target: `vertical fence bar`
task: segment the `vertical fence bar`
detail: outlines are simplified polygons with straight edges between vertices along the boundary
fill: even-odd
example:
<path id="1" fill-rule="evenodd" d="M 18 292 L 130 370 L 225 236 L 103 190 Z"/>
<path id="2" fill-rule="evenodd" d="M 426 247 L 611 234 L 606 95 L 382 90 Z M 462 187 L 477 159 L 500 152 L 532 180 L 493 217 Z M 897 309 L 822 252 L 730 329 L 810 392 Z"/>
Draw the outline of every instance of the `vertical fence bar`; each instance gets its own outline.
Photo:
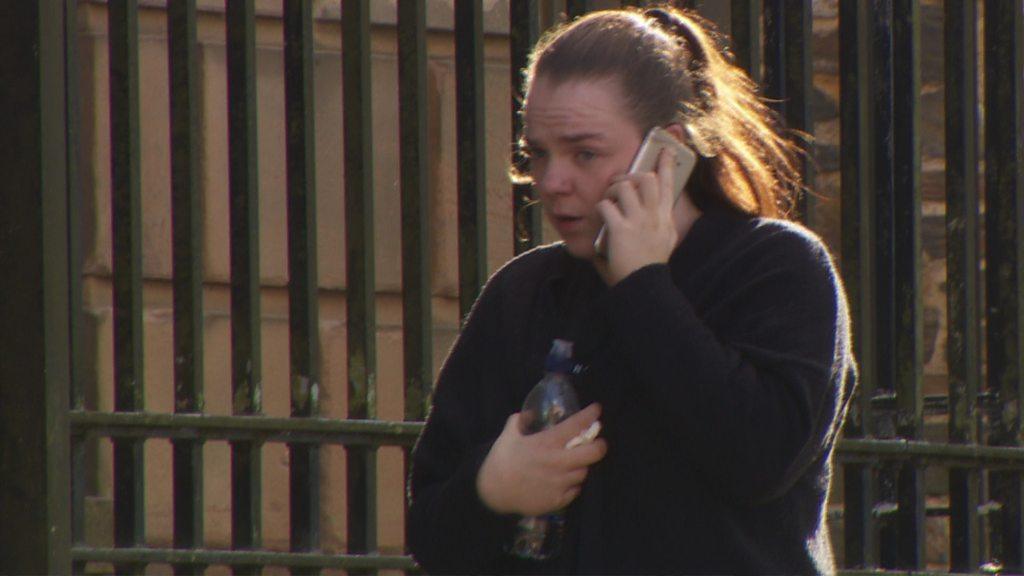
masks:
<path id="1" fill-rule="evenodd" d="M 785 116 L 787 129 L 802 133 L 813 133 L 813 128 L 810 111 L 810 99 L 812 91 L 811 56 L 812 9 L 811 0 L 801 0 L 797 2 L 791 0 L 786 3 L 784 42 L 785 72 Z M 811 196 L 802 193 L 797 199 L 796 214 L 804 223 L 811 223 Z M 809 188 L 813 188 L 813 175 L 806 157 L 802 155 L 797 160 L 802 180 Z M 803 135 L 790 137 L 802 148 L 807 148 Z"/>
<path id="2" fill-rule="evenodd" d="M 565 12 L 568 19 L 570 21 L 585 14 L 592 9 L 590 0 L 565 0 Z"/>
<path id="3" fill-rule="evenodd" d="M 1024 14 L 1019 1 L 1004 2 L 988 0 L 984 3 L 985 79 L 985 129 L 986 203 L 985 222 L 986 244 L 987 348 L 988 383 L 990 391 L 998 394 L 1000 405 L 991 415 L 990 444 L 1016 446 L 1021 445 L 1021 423 L 1024 347 L 1021 331 L 1024 326 L 1024 235 L 1021 228 L 1024 219 L 1024 74 Z M 1024 532 L 1022 528 L 1022 479 L 1020 471 L 999 471 L 990 474 L 992 497 L 1002 505 L 998 515 L 998 532 L 992 535 L 995 555 L 1007 573 L 1020 573 L 1024 568 Z"/>
<path id="4" fill-rule="evenodd" d="M 484 35 L 481 3 L 476 0 L 455 0 L 455 55 L 456 61 L 458 190 L 459 262 L 459 282 L 460 316 L 465 319 L 486 277 L 487 265 L 486 230 L 485 111 L 483 72 L 483 53 Z"/>
<path id="5" fill-rule="evenodd" d="M 238 415 L 260 414 L 262 378 L 260 320 L 260 283 L 258 227 L 258 196 L 255 67 L 255 25 L 253 0 L 226 0 L 229 148 L 231 298 L 232 368 L 232 413 Z M 261 546 L 261 450 L 258 444 L 248 441 L 231 442 L 232 474 L 232 548 L 237 549 L 252 549 Z M 258 574 L 258 567 L 233 567 L 235 574 Z"/>
<path id="6" fill-rule="evenodd" d="M 83 409 L 85 405 L 84 352 L 82 348 L 83 320 L 82 268 L 83 264 L 82 232 L 82 198 L 79 180 L 78 157 L 77 151 L 80 126 L 78 75 L 79 71 L 78 47 L 77 0 L 63 0 L 63 43 L 66 66 L 65 83 L 66 151 L 67 164 L 66 168 L 68 209 L 67 221 L 69 242 L 68 253 L 68 283 L 70 314 L 69 318 L 71 354 L 72 361 L 69 385 L 69 400 L 72 409 Z"/>
<path id="7" fill-rule="evenodd" d="M 873 107 L 873 153 L 875 210 L 874 215 L 875 263 L 875 333 L 876 393 L 890 396 L 895 394 L 898 378 L 892 353 L 896 341 L 895 304 L 895 249 L 894 194 L 893 89 L 892 0 L 874 0 L 871 4 L 872 18 L 871 44 L 872 50 L 871 100 Z M 899 560 L 898 484 L 898 464 L 888 463 L 883 465 L 878 475 L 878 496 L 879 504 L 876 508 L 880 516 L 880 564 L 886 568 L 897 567 Z M 896 434 L 896 422 L 892 412 L 877 421 L 879 437 L 892 439 Z"/>
<path id="8" fill-rule="evenodd" d="M 112 0 L 108 5 L 110 120 L 110 134 L 112 181 L 113 297 L 114 315 L 115 411 L 139 411 L 143 410 L 141 235 L 141 202 L 139 160 L 138 55 L 137 4 L 130 0 Z M 136 439 L 114 439 L 114 540 L 117 547 L 134 547 L 144 545 L 144 482 L 143 441 Z M 140 571 L 140 566 L 121 565 L 114 568 L 117 573 Z"/>
<path id="9" fill-rule="evenodd" d="M 6 3 L 0 25 L 0 36 L 6 41 L 0 59 L 0 123 L 5 129 L 0 144 L 0 161 L 5 173 L 4 191 L 0 196 L 0 226 L 5 240 L 0 255 L 0 315 L 8 328 L 0 334 L 0 347 L 5 357 L 0 363 L 0 518 L 0 535 L 4 572 L 20 574 L 66 573 L 69 569 L 70 516 L 68 431 L 69 323 L 67 164 L 70 145 L 65 123 L 68 103 L 65 87 L 67 70 L 63 40 L 65 11 L 61 0 Z"/>
<path id="10" fill-rule="evenodd" d="M 853 327 L 855 352 L 860 366 L 860 382 L 856 398 L 851 405 L 844 432 L 849 438 L 862 438 L 871 435 L 873 418 L 871 404 L 875 384 L 873 337 L 872 212 L 870 143 L 873 136 L 870 118 L 868 82 L 868 44 L 867 5 L 859 0 L 841 0 L 839 4 L 839 37 L 841 152 L 841 217 L 842 273 L 848 296 Z M 874 474 L 871 465 L 847 464 L 844 469 L 844 565 L 848 568 L 870 568 L 878 565 L 877 540 L 872 514 L 875 498 Z"/>
<path id="11" fill-rule="evenodd" d="M 423 421 L 428 406 L 432 379 L 431 297 L 429 270 L 429 184 L 427 140 L 427 71 L 426 10 L 423 4 L 415 0 L 401 0 L 398 5 L 401 186 L 402 217 L 403 353 L 405 376 L 405 420 L 410 421 Z"/>
<path id="12" fill-rule="evenodd" d="M 86 379 L 85 366 L 82 277 L 83 263 L 82 198 L 79 176 L 77 152 L 80 126 L 78 76 L 78 44 L 77 0 L 63 0 L 64 22 L 63 38 L 66 67 L 65 76 L 66 152 L 67 164 L 66 168 L 68 208 L 68 281 L 70 364 L 69 397 L 71 410 L 83 410 L 86 405 Z M 71 522 L 71 534 L 70 541 L 72 546 L 85 543 L 85 500 L 87 488 L 88 449 L 91 443 L 82 436 L 72 436 L 70 440 Z M 71 573 L 78 574 L 85 572 L 85 562 L 71 561 Z"/>
<path id="13" fill-rule="evenodd" d="M 923 375 L 921 275 L 921 209 L 919 115 L 917 104 L 920 96 L 920 9 L 918 0 L 904 0 L 893 4 L 892 30 L 893 62 L 893 266 L 895 274 L 893 285 L 894 335 L 893 355 L 897 406 L 896 434 L 903 439 L 918 440 L 923 437 Z M 909 460 L 901 465 L 897 484 L 898 522 L 898 568 L 919 569 L 924 567 L 925 520 L 924 471 L 915 460 Z"/>
<path id="14" fill-rule="evenodd" d="M 342 32 L 343 46 L 345 213 L 347 236 L 347 284 L 349 419 L 375 418 L 376 343 L 373 211 L 373 178 L 369 10 L 369 2 L 365 0 L 345 0 L 343 4 Z M 348 499 L 347 516 L 349 554 L 376 552 L 376 448 L 346 446 Z"/>
<path id="15" fill-rule="evenodd" d="M 780 116 L 784 118 L 785 106 L 785 57 L 784 53 L 785 31 L 784 19 L 785 15 L 785 5 L 783 0 L 763 0 L 763 33 L 764 37 L 763 52 L 763 63 L 764 71 L 763 84 L 765 96 L 770 99 L 769 104 Z"/>
<path id="16" fill-rule="evenodd" d="M 562 21 L 562 18 L 555 0 L 541 0 L 541 4 L 539 8 L 540 16 L 540 29 L 544 31 L 556 26 Z"/>
<path id="17" fill-rule="evenodd" d="M 809 105 L 811 90 L 811 61 L 810 57 L 812 13 L 811 1 L 787 2 L 780 0 L 765 0 L 763 7 L 764 21 L 764 76 L 765 94 L 771 101 L 771 105 L 785 122 L 786 128 L 792 132 L 790 138 L 803 148 L 802 137 L 797 135 L 812 130 Z M 797 198 L 794 215 L 809 223 L 810 212 L 809 197 L 805 194 Z M 813 184 L 806 159 L 802 157 L 798 159 L 800 172 L 804 182 L 809 186 Z"/>
<path id="18" fill-rule="evenodd" d="M 539 9 L 537 0 L 524 0 L 509 3 L 510 41 L 510 83 L 513 96 L 511 104 L 512 133 L 514 138 L 519 138 L 522 134 L 522 119 L 520 115 L 520 107 L 526 96 L 522 91 L 523 78 L 522 72 L 527 65 L 529 53 L 539 36 Z M 513 184 L 512 209 L 514 221 L 513 232 L 514 251 L 517 255 L 539 245 L 542 226 L 540 212 L 532 203 L 532 186 L 528 184 Z M 512 164 L 520 174 L 528 170 L 528 162 L 518 151 L 518 142 L 513 142 Z"/>
<path id="19" fill-rule="evenodd" d="M 429 223 L 429 157 L 427 149 L 427 74 L 426 7 L 419 0 L 400 0 L 397 5 L 399 77 L 399 90 L 402 234 L 403 338 L 404 392 L 404 420 L 409 421 L 424 421 L 429 406 L 432 381 L 432 356 L 430 258 L 428 231 Z M 403 479 L 410 475 L 410 451 L 406 449 L 403 456 Z M 408 503 L 406 499 L 405 511 L 407 519 Z"/>
<path id="20" fill-rule="evenodd" d="M 977 127 L 977 8 L 975 2 L 947 2 L 944 6 L 945 131 L 946 159 L 947 343 L 950 412 L 948 430 L 950 443 L 973 444 L 979 441 L 979 408 L 977 400 L 981 370 L 980 364 L 979 217 Z M 981 532 L 977 510 L 979 503 L 980 473 L 977 469 L 951 468 L 949 472 L 950 524 L 950 567 L 953 572 L 975 572 L 979 568 Z"/>
<path id="21" fill-rule="evenodd" d="M 737 64 L 746 71 L 755 83 L 760 84 L 761 80 L 762 53 L 761 32 L 762 0 L 731 0 L 730 13 L 732 48 Z"/>
<path id="22" fill-rule="evenodd" d="M 285 80 L 289 301 L 289 331 L 291 402 L 291 417 L 312 417 L 319 415 L 319 351 L 316 250 L 316 198 L 314 160 L 313 47 L 312 4 L 301 0 L 284 0 L 284 58 Z M 289 443 L 290 487 L 290 544 L 293 552 L 308 552 L 318 549 L 320 540 L 319 527 L 320 450 L 319 444 Z"/>
<path id="23" fill-rule="evenodd" d="M 175 412 L 180 413 L 201 413 L 203 406 L 203 353 L 201 197 L 198 182 L 198 116 L 196 52 L 196 0 L 183 0 L 167 4 L 167 19 L 169 46 L 172 222 Z M 173 476 L 174 548 L 200 548 L 203 544 L 203 443 L 199 440 L 173 440 Z M 198 564 L 175 565 L 177 574 L 193 574 L 204 569 Z"/>

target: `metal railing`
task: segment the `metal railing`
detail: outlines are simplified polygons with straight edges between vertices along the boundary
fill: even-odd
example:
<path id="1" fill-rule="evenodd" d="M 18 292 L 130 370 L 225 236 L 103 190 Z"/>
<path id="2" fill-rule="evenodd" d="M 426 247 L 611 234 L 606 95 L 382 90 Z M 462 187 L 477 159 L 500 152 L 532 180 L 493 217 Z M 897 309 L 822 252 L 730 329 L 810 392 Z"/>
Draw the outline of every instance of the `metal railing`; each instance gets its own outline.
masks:
<path id="1" fill-rule="evenodd" d="M 150 563 L 167 563 L 186 574 L 219 564 L 247 574 L 273 564 L 303 573 L 329 567 L 355 571 L 416 570 L 409 556 L 378 554 L 376 453 L 381 446 L 411 447 L 426 411 L 433 371 L 427 216 L 426 8 L 422 2 L 401 0 L 396 5 L 399 71 L 405 423 L 375 420 L 376 353 L 369 0 L 342 0 L 348 420 L 320 417 L 314 145 L 312 1 L 283 0 L 287 186 L 288 299 L 291 408 L 289 419 L 262 415 L 254 0 L 225 1 L 229 131 L 232 416 L 204 415 L 198 92 L 195 0 L 171 0 L 167 5 L 171 107 L 175 414 L 146 413 L 143 400 L 138 8 L 133 0 L 108 1 L 114 333 L 114 412 L 86 411 L 81 370 L 80 208 L 75 158 L 78 118 L 75 0 L 12 3 L 4 22 L 3 82 L 31 93 L 30 104 L 15 90 L 4 91 L 0 105 L 19 144 L 2 148 L 13 180 L 0 219 L 8 245 L 0 249 L 0 306 L 21 335 L 0 335 L 3 429 L 3 572 L 84 571 L 90 562 L 113 563 L 118 572 L 139 572 Z M 921 15 L 918 0 L 838 1 L 841 156 L 841 257 L 861 371 L 860 389 L 838 450 L 843 536 L 837 546 L 846 574 L 927 574 L 925 526 L 928 517 L 949 517 L 949 571 L 1024 571 L 1021 425 L 1024 348 L 1024 271 L 1024 5 L 1015 1 L 946 1 L 943 6 L 949 394 L 923 394 L 921 250 Z M 454 19 L 458 149 L 459 309 L 467 312 L 486 276 L 485 131 L 482 4 L 476 0 L 455 0 Z M 731 0 L 730 24 L 736 61 L 751 71 L 790 128 L 811 131 L 811 0 Z M 110 438 L 114 448 L 114 548 L 90 548 L 84 540 L 86 446 L 96 438 Z M 148 548 L 145 538 L 143 442 L 169 438 L 173 446 L 173 548 Z M 231 551 L 203 548 L 203 444 L 216 439 L 231 446 Z M 290 552 L 268 551 L 261 544 L 262 445 L 287 444 L 290 470 Z M 320 445 L 342 445 L 347 455 L 347 552 L 320 553 Z M 509 2 L 512 86 L 540 29 L 561 8 L 572 17 L 603 2 Z M 948 470 L 948 506 L 925 505 L 925 467 Z M 925 415 L 946 415 L 947 441 L 925 440 Z M 541 226 L 535 210 L 522 219 L 534 241 L 513 240 L 516 254 L 535 244 Z M 510 210 L 517 215 L 529 201 L 529 188 L 515 186 Z M 513 88 L 511 125 L 520 127 Z M 985 21 L 979 52 L 978 24 Z"/>

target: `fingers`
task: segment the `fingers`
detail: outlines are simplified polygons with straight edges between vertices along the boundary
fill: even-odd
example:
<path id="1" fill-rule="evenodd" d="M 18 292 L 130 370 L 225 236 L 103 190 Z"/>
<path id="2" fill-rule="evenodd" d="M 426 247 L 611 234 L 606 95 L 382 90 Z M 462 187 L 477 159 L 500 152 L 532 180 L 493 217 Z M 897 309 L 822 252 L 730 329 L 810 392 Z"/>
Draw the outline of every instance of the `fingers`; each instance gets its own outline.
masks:
<path id="1" fill-rule="evenodd" d="M 618 228 L 622 224 L 624 217 L 620 209 L 610 199 L 604 199 L 599 202 L 596 207 L 600 215 L 608 228 L 613 229 Z M 607 237 L 605 241 L 607 242 Z"/>
<path id="2" fill-rule="evenodd" d="M 574 501 L 578 497 L 581 492 L 581 487 L 577 486 L 570 489 L 565 492 L 562 497 L 559 508 L 563 508 L 566 507 Z"/>
<path id="3" fill-rule="evenodd" d="M 522 436 L 520 421 L 520 413 L 516 412 L 508 417 L 502 436 L 510 435 L 513 436 Z"/>
<path id="4" fill-rule="evenodd" d="M 671 210 L 673 204 L 675 199 L 675 169 L 677 161 L 677 155 L 676 151 L 670 148 L 664 148 L 660 155 L 657 170 L 658 187 L 661 192 L 660 201 L 665 210 Z"/>
<path id="5" fill-rule="evenodd" d="M 599 438 L 591 442 L 577 447 L 567 451 L 566 455 L 565 464 L 572 468 L 581 468 L 585 469 L 603 459 L 607 453 L 607 442 L 603 439 Z"/>
<path id="6" fill-rule="evenodd" d="M 606 196 L 616 202 L 627 216 L 636 212 L 641 208 L 660 208 L 663 186 L 659 174 L 652 172 L 628 174 L 618 177 L 609 188 Z M 669 176 L 669 187 L 673 176 Z"/>
<path id="7" fill-rule="evenodd" d="M 580 445 L 593 441 L 599 434 L 601 427 L 600 421 L 596 421 L 583 432 L 571 439 L 565 446 L 566 449 L 571 449 Z"/>
<path id="8" fill-rule="evenodd" d="M 587 468 L 576 468 L 567 473 L 564 479 L 565 486 L 569 488 L 581 485 L 585 480 L 589 471 Z"/>
<path id="9" fill-rule="evenodd" d="M 644 204 L 640 197 L 638 175 L 626 175 L 617 180 L 610 186 L 605 195 L 606 199 L 610 200 L 617 206 L 621 213 L 627 217 L 638 212 Z"/>

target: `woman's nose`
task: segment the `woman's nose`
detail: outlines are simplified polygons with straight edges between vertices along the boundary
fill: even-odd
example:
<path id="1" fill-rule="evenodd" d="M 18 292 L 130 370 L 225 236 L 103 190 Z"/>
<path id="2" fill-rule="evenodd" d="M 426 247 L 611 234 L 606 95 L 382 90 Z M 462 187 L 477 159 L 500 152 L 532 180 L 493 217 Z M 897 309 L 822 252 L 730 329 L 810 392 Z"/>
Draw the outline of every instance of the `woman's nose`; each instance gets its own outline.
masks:
<path id="1" fill-rule="evenodd" d="M 551 161 L 546 168 L 539 179 L 536 183 L 541 193 L 552 194 L 561 194 L 568 193 L 571 189 L 571 181 L 568 172 L 559 162 Z"/>

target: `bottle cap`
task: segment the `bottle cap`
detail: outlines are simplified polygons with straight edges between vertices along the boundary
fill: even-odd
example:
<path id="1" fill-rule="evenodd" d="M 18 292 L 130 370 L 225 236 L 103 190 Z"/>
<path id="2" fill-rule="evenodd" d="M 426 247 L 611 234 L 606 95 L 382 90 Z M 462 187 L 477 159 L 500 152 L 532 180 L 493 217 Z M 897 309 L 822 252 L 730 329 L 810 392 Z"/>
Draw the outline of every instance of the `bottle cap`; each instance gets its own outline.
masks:
<path id="1" fill-rule="evenodd" d="M 545 371 L 568 374 L 573 371 L 572 353 L 573 343 L 569 341 L 560 339 L 554 339 L 545 363 Z"/>

